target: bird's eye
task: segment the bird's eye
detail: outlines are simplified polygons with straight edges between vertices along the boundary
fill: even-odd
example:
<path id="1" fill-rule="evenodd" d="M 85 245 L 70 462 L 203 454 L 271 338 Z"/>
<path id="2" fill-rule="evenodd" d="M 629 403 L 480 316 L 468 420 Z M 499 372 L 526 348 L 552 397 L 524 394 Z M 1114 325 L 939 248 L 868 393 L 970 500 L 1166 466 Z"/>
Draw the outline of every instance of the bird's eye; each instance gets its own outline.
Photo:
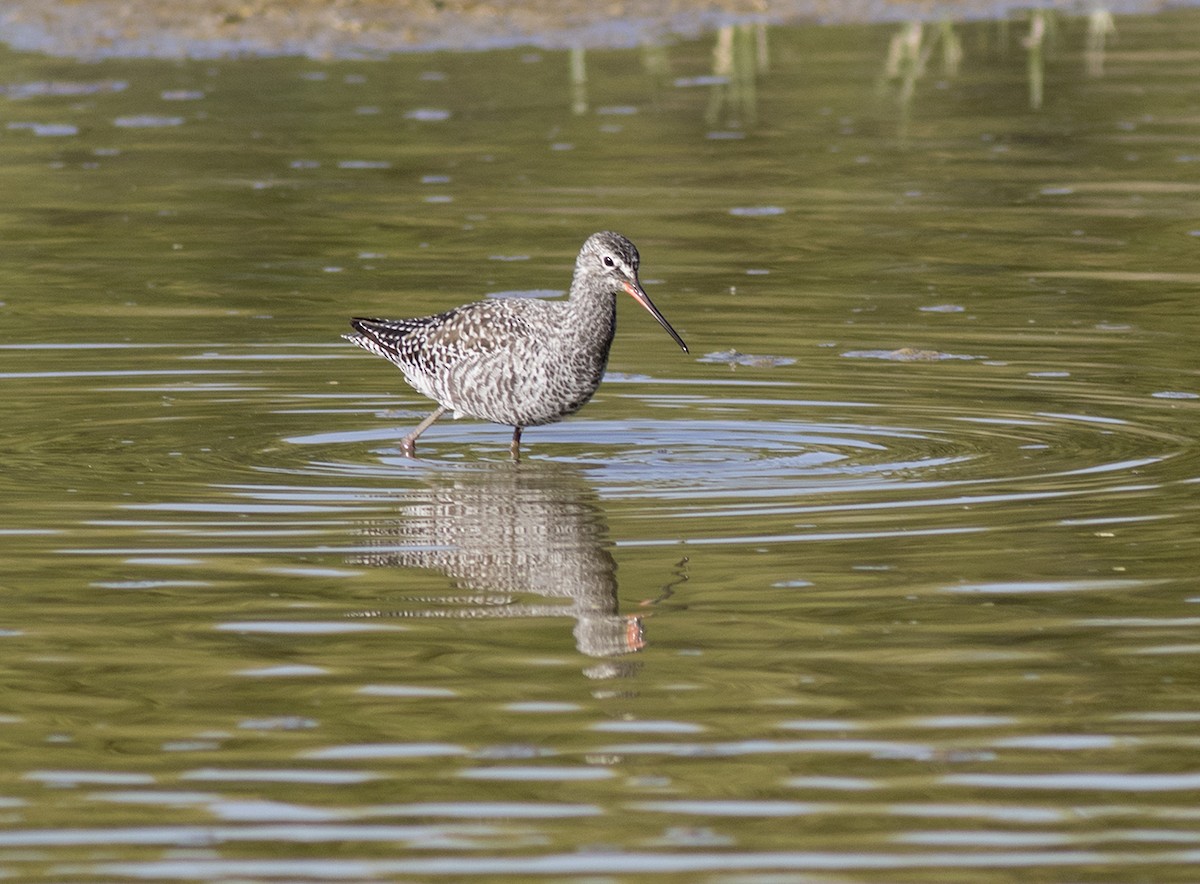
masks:
<path id="1" fill-rule="evenodd" d="M 605 256 L 603 259 L 603 263 L 605 266 L 610 268 L 615 266 L 615 262 L 611 256 Z"/>

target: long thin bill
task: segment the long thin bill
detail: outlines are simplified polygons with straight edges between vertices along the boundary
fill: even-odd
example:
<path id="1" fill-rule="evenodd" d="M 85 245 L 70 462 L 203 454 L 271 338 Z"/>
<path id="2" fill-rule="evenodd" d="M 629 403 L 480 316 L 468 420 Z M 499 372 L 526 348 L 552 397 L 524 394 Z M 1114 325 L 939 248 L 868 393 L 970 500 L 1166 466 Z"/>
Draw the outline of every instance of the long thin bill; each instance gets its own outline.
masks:
<path id="1" fill-rule="evenodd" d="M 636 284 L 627 281 L 622 283 L 623 289 L 651 314 L 679 345 L 684 352 L 688 352 L 688 347 L 680 336 L 673 328 L 666 319 L 653 304 L 646 293 Z"/>

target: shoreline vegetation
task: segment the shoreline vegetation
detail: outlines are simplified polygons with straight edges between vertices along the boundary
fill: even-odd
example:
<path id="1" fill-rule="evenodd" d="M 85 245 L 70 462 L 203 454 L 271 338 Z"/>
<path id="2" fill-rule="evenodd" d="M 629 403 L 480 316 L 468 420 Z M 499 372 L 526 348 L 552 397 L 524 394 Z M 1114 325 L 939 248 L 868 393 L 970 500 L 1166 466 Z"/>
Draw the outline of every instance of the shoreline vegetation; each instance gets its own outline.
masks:
<path id="1" fill-rule="evenodd" d="M 728 24 L 749 23 L 780 24 L 806 22 L 825 24 L 992 19 L 1030 13 L 1030 0 L 777 0 L 660 0 L 656 2 L 565 0 L 165 0 L 60 0 L 51 3 L 13 0 L 0 6 L 0 40 L 12 49 L 92 60 L 107 58 L 213 58 L 247 56 L 305 56 L 313 58 L 367 58 L 408 51 L 473 51 L 527 46 L 542 49 L 622 47 L 661 42 L 673 36 L 693 36 Z M 1077 0 L 1048 0 L 1031 6 L 1082 15 L 1099 8 L 1115 14 L 1157 12 L 1175 4 L 1160 0 L 1082 3 Z"/>

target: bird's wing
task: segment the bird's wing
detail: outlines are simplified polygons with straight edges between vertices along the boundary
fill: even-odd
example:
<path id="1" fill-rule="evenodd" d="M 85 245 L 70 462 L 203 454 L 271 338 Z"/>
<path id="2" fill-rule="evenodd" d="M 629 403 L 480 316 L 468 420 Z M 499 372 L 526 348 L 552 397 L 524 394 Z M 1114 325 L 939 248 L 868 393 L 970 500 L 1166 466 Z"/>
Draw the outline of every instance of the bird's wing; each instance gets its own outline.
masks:
<path id="1" fill-rule="evenodd" d="M 483 301 L 466 305 L 434 316 L 395 320 L 356 318 L 350 322 L 357 333 L 344 336 L 358 345 L 403 367 L 410 367 L 426 372 L 467 359 L 479 358 L 534 335 L 534 327 L 527 314 L 541 306 L 532 301 Z"/>
<path id="2" fill-rule="evenodd" d="M 422 320 L 388 320 L 356 317 L 350 321 L 355 331 L 342 337 L 372 353 L 399 364 L 408 347 L 405 343 L 406 337 L 412 332 L 420 328 Z"/>

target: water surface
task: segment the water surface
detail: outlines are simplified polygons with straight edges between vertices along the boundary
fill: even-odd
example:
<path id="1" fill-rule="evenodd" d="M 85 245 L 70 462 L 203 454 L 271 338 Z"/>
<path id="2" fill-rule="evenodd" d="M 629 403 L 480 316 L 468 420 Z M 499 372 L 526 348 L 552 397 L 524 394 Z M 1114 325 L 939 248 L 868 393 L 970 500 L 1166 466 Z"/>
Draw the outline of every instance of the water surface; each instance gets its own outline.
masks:
<path id="1" fill-rule="evenodd" d="M 0 773 L 0 869 L 19 880 L 338 880 L 463 879 L 798 881 L 1188 880 L 1200 855 L 1197 676 L 1198 299 L 1200 58 L 1194 9 L 1116 20 L 1117 42 L 1086 18 L 1048 17 L 940 26 L 745 28 L 633 50 L 413 54 L 371 61 L 276 59 L 74 62 L 11 52 L 0 55 L 3 464 L 0 480 L 4 772 Z M 507 461 L 508 430 L 467 420 L 437 423 L 414 462 L 399 456 L 398 441 L 430 408 L 391 367 L 338 340 L 350 315 L 421 315 L 480 297 L 562 292 L 581 240 L 610 227 L 640 245 L 643 283 L 693 350 L 684 356 L 645 313 L 624 302 L 606 384 L 577 418 L 527 432 L 524 461 Z"/>

